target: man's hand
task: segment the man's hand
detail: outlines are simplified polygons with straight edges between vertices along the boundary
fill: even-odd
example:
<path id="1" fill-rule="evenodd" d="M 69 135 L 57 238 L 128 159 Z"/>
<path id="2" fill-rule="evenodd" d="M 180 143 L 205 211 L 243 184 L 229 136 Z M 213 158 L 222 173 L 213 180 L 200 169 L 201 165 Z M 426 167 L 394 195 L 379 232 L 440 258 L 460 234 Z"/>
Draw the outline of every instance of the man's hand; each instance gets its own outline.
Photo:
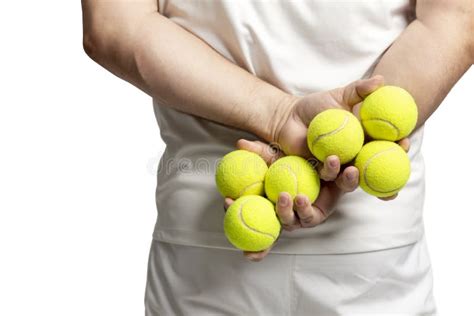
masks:
<path id="1" fill-rule="evenodd" d="M 369 79 L 364 79 L 353 82 L 346 86 L 327 91 L 312 93 L 302 97 L 295 97 L 281 111 L 276 113 L 273 119 L 275 122 L 275 128 L 273 138 L 274 142 L 280 145 L 282 150 L 288 155 L 296 155 L 308 158 L 312 156 L 308 148 L 306 138 L 307 128 L 313 118 L 318 114 L 328 109 L 337 108 L 353 112 L 357 115 L 354 110 L 354 107 L 361 102 L 368 95 L 384 84 L 384 80 L 382 76 L 375 76 Z"/>
<path id="2" fill-rule="evenodd" d="M 282 112 L 277 112 L 274 118 L 275 126 L 273 137 L 274 140 L 286 155 L 296 155 L 308 158 L 312 156 L 307 144 L 307 128 L 313 118 L 318 114 L 330 108 L 338 108 L 353 112 L 357 117 L 360 105 L 364 98 L 384 84 L 384 78 L 381 76 L 375 76 L 369 79 L 364 79 L 355 81 L 346 86 L 327 91 L 320 92 L 309 94 L 303 97 L 295 97 L 284 108 Z M 334 181 L 338 188 L 343 192 L 350 192 L 356 189 L 358 185 L 359 171 L 353 166 L 348 166 L 341 171 L 340 159 L 336 156 L 329 156 L 323 164 L 318 166 L 318 171 L 322 180 L 327 181 Z M 399 142 L 408 150 L 409 144 L 408 139 L 404 139 Z M 300 197 L 299 202 L 305 207 L 307 206 L 304 200 Z M 321 203 L 324 207 L 328 203 Z M 392 199 L 395 197 L 383 198 L 386 199 Z"/>
<path id="3" fill-rule="evenodd" d="M 290 231 L 300 228 L 307 228 L 314 227 L 324 222 L 333 212 L 333 207 L 342 193 L 346 192 L 350 192 L 356 189 L 358 185 L 358 170 L 354 167 L 357 172 L 357 177 L 352 184 L 345 183 L 340 176 L 335 182 L 331 182 L 322 181 L 321 189 L 317 199 L 312 205 L 306 196 L 302 195 L 297 195 L 293 201 L 287 192 L 280 193 L 278 201 L 276 205 L 276 213 L 282 225 L 283 229 Z M 237 148 L 254 152 L 260 155 L 269 165 L 284 155 L 282 151 L 271 145 L 258 141 L 249 141 L 242 139 L 237 142 Z M 258 252 L 244 251 L 244 256 L 248 259 L 256 262 L 260 261 L 268 254 L 272 247 Z M 398 143 L 405 151 L 409 151 L 410 141 L 406 138 Z M 224 203 L 225 210 L 235 201 L 229 198 L 225 198 Z M 397 196 L 395 196 L 380 199 L 389 201 L 393 199 Z M 327 160 L 326 164 L 330 164 Z"/>
<path id="4" fill-rule="evenodd" d="M 383 77 L 377 76 L 370 79 L 356 81 L 344 87 L 325 92 L 314 93 L 304 97 L 295 97 L 294 102 L 290 103 L 288 114 L 284 116 L 275 135 L 276 144 L 269 145 L 259 141 L 238 140 L 237 147 L 259 154 L 269 165 L 286 153 L 309 158 L 311 155 L 306 142 L 307 127 L 315 115 L 329 108 L 341 108 L 353 112 L 357 115 L 357 106 L 364 98 L 383 84 Z M 318 165 L 318 172 L 322 180 L 320 194 L 315 202 L 311 203 L 305 195 L 297 195 L 294 200 L 287 192 L 281 192 L 276 205 L 276 211 L 282 225 L 283 229 L 290 231 L 300 228 L 307 228 L 314 227 L 324 222 L 333 211 L 333 207 L 342 193 L 353 192 L 359 185 L 359 171 L 353 166 L 348 166 L 342 172 L 338 156 L 329 156 L 323 164 Z M 259 261 L 268 254 L 270 248 L 260 252 L 244 252 L 245 256 L 254 261 Z M 403 139 L 399 143 L 407 152 L 409 148 L 409 139 Z M 233 201 L 226 198 L 225 203 L 226 209 Z M 394 199 L 396 195 L 382 199 L 389 200 Z"/>
<path id="5" fill-rule="evenodd" d="M 340 108 L 353 112 L 357 115 L 357 105 L 368 95 L 383 85 L 384 81 L 383 76 L 376 76 L 369 79 L 359 80 L 352 83 L 347 86 L 328 91 L 313 93 L 303 97 L 295 97 L 280 111 L 276 113 L 274 118 L 275 124 L 273 139 L 281 148 L 285 154 L 301 156 L 307 158 L 311 157 L 311 153 L 307 145 L 307 128 L 312 119 L 318 114 L 327 109 L 334 108 Z M 322 180 L 329 181 L 335 180 L 340 189 L 346 192 L 353 191 L 358 185 L 357 180 L 359 176 L 358 171 L 355 167 L 350 166 L 341 171 L 340 159 L 336 156 L 329 156 L 321 167 L 319 165 L 319 173 Z"/>

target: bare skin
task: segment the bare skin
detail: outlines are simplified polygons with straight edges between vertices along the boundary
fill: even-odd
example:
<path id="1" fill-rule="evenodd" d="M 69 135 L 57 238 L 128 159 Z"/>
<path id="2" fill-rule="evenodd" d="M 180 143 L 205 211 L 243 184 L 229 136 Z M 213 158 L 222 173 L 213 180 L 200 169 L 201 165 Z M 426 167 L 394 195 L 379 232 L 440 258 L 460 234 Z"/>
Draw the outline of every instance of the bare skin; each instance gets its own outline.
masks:
<path id="1" fill-rule="evenodd" d="M 183 112 L 248 131 L 258 136 L 266 143 L 278 143 L 285 153 L 308 155 L 308 150 L 302 142 L 302 136 L 310 119 L 326 106 L 357 108 L 357 103 L 370 91 L 382 83 L 397 85 L 406 89 L 415 97 L 419 110 L 418 126 L 422 125 L 436 109 L 453 86 L 474 62 L 474 2 L 470 0 L 418 0 L 416 7 L 416 20 L 411 23 L 381 58 L 374 71 L 374 75 L 380 75 L 369 80 L 352 83 L 353 88 L 341 88 L 300 97 L 293 96 L 258 78 L 224 58 L 199 38 L 188 32 L 159 13 L 156 0 L 82 0 L 84 28 L 84 48 L 91 58 L 114 74 L 136 86 L 163 104 Z M 322 178 L 335 181 L 326 184 L 313 208 L 304 203 L 304 217 L 313 219 L 300 227 L 305 227 L 322 222 L 321 209 L 327 208 L 323 214 L 330 214 L 330 210 L 342 192 L 352 191 L 357 185 L 353 179 L 357 177 L 357 169 L 349 167 L 342 171 L 337 157 L 329 157 L 320 171 Z M 299 201 L 287 201 L 284 193 L 277 204 L 285 204 L 284 218 L 289 220 L 283 224 L 289 227 L 298 226 L 292 219 L 299 208 L 287 206 Z M 261 260 L 269 251 L 246 255 L 257 261 Z M 317 102 L 321 98 L 328 101 L 325 106 Z"/>

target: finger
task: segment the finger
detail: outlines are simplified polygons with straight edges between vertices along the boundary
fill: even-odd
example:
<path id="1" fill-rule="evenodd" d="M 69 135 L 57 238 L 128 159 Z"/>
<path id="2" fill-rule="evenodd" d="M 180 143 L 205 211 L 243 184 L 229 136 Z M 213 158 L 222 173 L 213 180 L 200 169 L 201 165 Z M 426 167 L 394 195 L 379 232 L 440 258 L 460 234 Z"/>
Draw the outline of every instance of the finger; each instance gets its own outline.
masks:
<path id="1" fill-rule="evenodd" d="M 244 139 L 240 139 L 237 141 L 236 148 L 249 151 L 256 153 L 263 158 L 266 163 L 269 164 L 273 163 L 274 161 L 283 156 L 283 152 L 276 146 L 272 145 L 259 141 L 249 141 Z"/>
<path id="2" fill-rule="evenodd" d="M 293 209 L 293 203 L 290 195 L 286 192 L 280 192 L 276 206 L 276 211 L 282 225 L 283 229 L 291 231 L 298 227 L 299 225 Z"/>
<path id="3" fill-rule="evenodd" d="M 224 201 L 224 209 L 227 210 L 230 205 L 234 202 L 234 200 L 230 198 L 225 198 Z"/>
<path id="4" fill-rule="evenodd" d="M 318 225 L 325 221 L 329 217 L 333 211 L 333 209 L 342 192 L 334 182 L 329 182 L 322 186 L 321 190 L 317 199 L 313 204 L 315 211 L 315 217 L 316 215 L 315 221 Z"/>
<path id="5" fill-rule="evenodd" d="M 408 152 L 410 148 L 410 142 L 409 138 L 405 138 L 401 139 L 398 143 L 406 152 Z"/>
<path id="6" fill-rule="evenodd" d="M 317 219 L 320 217 L 316 215 L 316 211 L 311 204 L 307 196 L 298 194 L 295 199 L 295 210 L 298 215 L 301 226 L 306 228 L 309 227 L 313 227 L 318 224 Z"/>
<path id="7" fill-rule="evenodd" d="M 270 251 L 272 247 L 269 248 L 258 252 L 244 251 L 244 256 L 249 260 L 254 262 L 258 262 L 262 260 Z"/>
<path id="8" fill-rule="evenodd" d="M 380 197 L 378 198 L 384 201 L 390 201 L 395 199 L 398 195 L 398 193 L 391 196 L 387 197 Z"/>
<path id="9" fill-rule="evenodd" d="M 345 168 L 343 172 L 338 176 L 336 180 L 336 184 L 342 192 L 351 192 L 355 190 L 358 186 L 359 184 L 359 171 L 356 167 L 352 166 L 348 166 L 350 167 Z"/>
<path id="10" fill-rule="evenodd" d="M 340 161 L 338 157 L 334 155 L 333 155 L 326 157 L 326 160 L 323 165 L 319 164 L 317 168 L 320 168 L 319 172 L 321 179 L 325 180 L 326 181 L 334 181 L 339 173 L 340 171 Z"/>
<path id="11" fill-rule="evenodd" d="M 367 79 L 363 79 L 355 81 L 343 88 L 342 93 L 342 99 L 343 105 L 353 106 L 363 101 L 366 96 L 367 96 L 378 88 L 384 85 L 384 79 L 382 75 L 377 75 Z"/>

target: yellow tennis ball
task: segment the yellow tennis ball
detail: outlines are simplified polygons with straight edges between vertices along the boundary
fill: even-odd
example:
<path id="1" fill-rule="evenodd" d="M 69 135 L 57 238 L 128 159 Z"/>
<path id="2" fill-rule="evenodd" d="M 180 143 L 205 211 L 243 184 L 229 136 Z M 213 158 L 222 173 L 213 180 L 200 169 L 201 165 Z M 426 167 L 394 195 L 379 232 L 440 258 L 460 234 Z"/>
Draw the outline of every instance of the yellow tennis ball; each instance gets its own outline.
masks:
<path id="1" fill-rule="evenodd" d="M 303 194 L 307 196 L 311 202 L 315 201 L 320 192 L 320 180 L 318 175 L 312 164 L 303 158 L 296 156 L 287 156 L 279 159 L 270 166 L 266 174 L 265 181 L 265 191 L 267 196 L 272 202 L 277 203 L 279 192 L 288 192 L 294 200 L 296 194 Z"/>
<path id="2" fill-rule="evenodd" d="M 261 157 L 255 153 L 243 150 L 237 150 L 231 152 L 224 156 L 217 167 L 215 179 L 218 190 L 222 196 L 234 199 L 244 195 L 264 195 L 264 181 L 265 175 L 268 169 L 267 165 Z"/>
<path id="3" fill-rule="evenodd" d="M 359 121 L 351 112 L 340 109 L 330 109 L 322 112 L 315 116 L 308 127 L 307 138 L 307 143 L 310 150 L 317 159 L 324 162 L 328 156 L 335 155 L 339 157 L 341 164 L 347 163 L 353 159 L 361 149 L 364 142 L 364 133 L 361 125 Z"/>
<path id="4" fill-rule="evenodd" d="M 388 141 L 372 141 L 363 146 L 356 158 L 355 165 L 358 168 L 360 176 L 359 182 L 362 189 L 369 194 L 379 197 L 386 197 L 394 195 L 402 189 L 408 181 L 410 174 L 410 161 L 407 154 L 398 144 Z"/>
<path id="5" fill-rule="evenodd" d="M 417 106 L 412 96 L 405 90 L 399 87 L 393 86 L 383 86 L 375 91 L 365 98 L 360 109 L 360 115 L 363 126 L 368 135 L 375 139 L 396 141 L 408 136 L 412 132 L 415 127 L 417 122 L 418 112 Z"/>
<path id="6" fill-rule="evenodd" d="M 273 204 L 262 196 L 252 195 L 239 197 L 227 210 L 224 219 L 224 232 L 230 243 L 234 245 L 235 247 L 245 251 L 260 251 L 269 248 L 277 239 L 281 229 L 281 225 L 275 211 Z"/>

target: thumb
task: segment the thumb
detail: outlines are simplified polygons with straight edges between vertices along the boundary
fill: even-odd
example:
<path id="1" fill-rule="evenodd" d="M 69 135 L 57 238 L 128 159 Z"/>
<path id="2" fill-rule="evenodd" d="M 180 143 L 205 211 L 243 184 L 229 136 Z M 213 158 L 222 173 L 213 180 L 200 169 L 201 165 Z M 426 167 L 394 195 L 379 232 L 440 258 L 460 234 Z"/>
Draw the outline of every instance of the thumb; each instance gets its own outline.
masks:
<path id="1" fill-rule="evenodd" d="M 342 101 L 344 105 L 352 107 L 361 102 L 371 93 L 380 87 L 384 85 L 384 79 L 382 75 L 377 75 L 367 79 L 363 79 L 355 81 L 344 87 L 342 93 Z"/>
<path id="2" fill-rule="evenodd" d="M 275 161 L 283 156 L 283 152 L 276 146 L 272 144 L 268 144 L 257 140 L 255 141 L 251 141 L 243 139 L 238 139 L 236 146 L 237 148 L 253 152 L 259 155 L 269 165 Z"/>

